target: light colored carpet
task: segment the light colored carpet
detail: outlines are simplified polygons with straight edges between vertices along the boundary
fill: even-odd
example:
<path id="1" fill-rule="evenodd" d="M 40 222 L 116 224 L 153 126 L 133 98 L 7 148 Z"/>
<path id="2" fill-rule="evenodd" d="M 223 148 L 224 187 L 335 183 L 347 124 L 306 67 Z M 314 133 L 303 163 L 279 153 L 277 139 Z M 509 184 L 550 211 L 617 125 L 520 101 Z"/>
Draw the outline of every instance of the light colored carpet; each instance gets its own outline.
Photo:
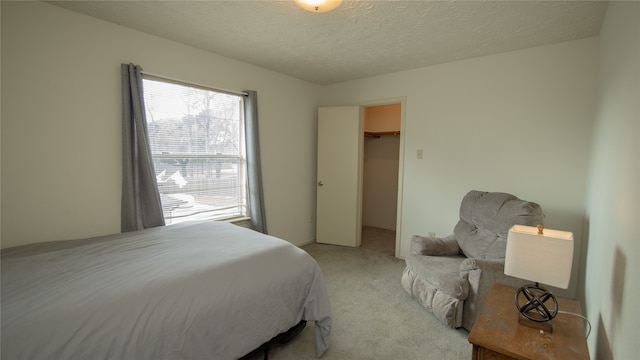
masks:
<path id="1" fill-rule="evenodd" d="M 320 244 L 309 244 L 301 247 L 315 258 L 322 270 L 330 298 L 333 322 L 330 347 L 321 359 L 330 360 L 368 359 L 470 359 L 472 347 L 467 340 L 468 332 L 462 329 L 454 330 L 443 325 L 428 311 L 419 305 L 403 290 L 400 280 L 406 262 L 394 257 L 395 235 L 393 231 L 365 227 L 360 249 Z M 291 342 L 283 346 L 274 347 L 269 353 L 269 360 L 293 360 L 316 359 L 316 352 L 313 322 L 309 322 L 301 334 Z M 258 354 L 250 360 L 263 358 Z"/>

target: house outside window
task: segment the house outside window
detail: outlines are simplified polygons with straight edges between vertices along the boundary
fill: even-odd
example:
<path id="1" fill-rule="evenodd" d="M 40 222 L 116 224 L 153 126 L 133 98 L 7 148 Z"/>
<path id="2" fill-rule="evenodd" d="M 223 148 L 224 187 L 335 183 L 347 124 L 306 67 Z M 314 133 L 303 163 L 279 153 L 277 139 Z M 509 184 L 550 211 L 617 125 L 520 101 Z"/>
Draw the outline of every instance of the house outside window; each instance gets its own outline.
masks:
<path id="1" fill-rule="evenodd" d="M 243 109 L 243 96 L 221 92 L 207 88 L 170 82 L 145 76 L 143 83 L 145 107 L 150 146 L 166 224 L 190 220 L 214 219 L 221 220 L 248 217 L 247 180 Z"/>

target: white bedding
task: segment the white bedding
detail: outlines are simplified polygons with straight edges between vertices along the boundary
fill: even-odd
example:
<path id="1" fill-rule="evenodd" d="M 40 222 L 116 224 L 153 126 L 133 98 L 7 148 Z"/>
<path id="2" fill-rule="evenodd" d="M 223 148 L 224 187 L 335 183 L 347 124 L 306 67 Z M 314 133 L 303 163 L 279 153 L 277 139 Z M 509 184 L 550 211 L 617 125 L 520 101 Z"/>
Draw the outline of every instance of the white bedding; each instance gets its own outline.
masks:
<path id="1" fill-rule="evenodd" d="M 315 321 L 317 355 L 321 356 L 328 347 L 331 324 L 330 308 L 322 274 L 317 264 L 307 253 L 287 242 L 227 223 L 208 221 L 181 224 L 89 239 L 35 244 L 2 250 L 1 266 L 2 286 L 2 343 L 1 354 L 3 359 L 233 359 L 241 357 L 302 320 Z"/>

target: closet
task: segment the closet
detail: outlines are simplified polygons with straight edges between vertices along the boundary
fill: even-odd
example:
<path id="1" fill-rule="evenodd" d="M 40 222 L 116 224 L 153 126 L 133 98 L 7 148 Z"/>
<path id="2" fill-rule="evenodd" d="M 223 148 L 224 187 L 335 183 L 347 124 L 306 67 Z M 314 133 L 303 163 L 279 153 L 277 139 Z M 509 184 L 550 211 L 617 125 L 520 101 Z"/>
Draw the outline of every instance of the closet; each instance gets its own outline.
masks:
<path id="1" fill-rule="evenodd" d="M 364 107 L 364 137 L 362 207 L 362 224 L 365 235 L 367 228 L 390 230 L 395 231 L 397 218 L 398 178 L 400 142 L 401 104 L 384 105 Z"/>

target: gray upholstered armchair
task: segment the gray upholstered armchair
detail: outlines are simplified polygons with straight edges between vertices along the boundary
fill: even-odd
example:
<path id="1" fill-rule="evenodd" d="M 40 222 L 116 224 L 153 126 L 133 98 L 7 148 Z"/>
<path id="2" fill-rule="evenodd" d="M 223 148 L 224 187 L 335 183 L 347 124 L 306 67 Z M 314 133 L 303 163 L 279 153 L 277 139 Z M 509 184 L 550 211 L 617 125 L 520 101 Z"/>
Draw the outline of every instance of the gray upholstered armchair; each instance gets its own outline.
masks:
<path id="1" fill-rule="evenodd" d="M 544 216 L 539 205 L 535 203 L 521 200 L 514 196 L 506 193 L 471 191 L 463 198 L 460 209 L 460 219 L 454 229 L 454 234 L 444 238 L 416 236 L 412 237 L 410 252 L 406 259 L 406 267 L 402 276 L 402 287 L 424 307 L 432 311 L 437 318 L 447 325 L 453 328 L 463 327 L 470 330 L 485 299 L 494 282 L 499 282 L 515 286 L 521 286 L 522 280 L 504 275 L 504 260 L 508 231 L 514 224 L 533 226 L 543 222 Z"/>

